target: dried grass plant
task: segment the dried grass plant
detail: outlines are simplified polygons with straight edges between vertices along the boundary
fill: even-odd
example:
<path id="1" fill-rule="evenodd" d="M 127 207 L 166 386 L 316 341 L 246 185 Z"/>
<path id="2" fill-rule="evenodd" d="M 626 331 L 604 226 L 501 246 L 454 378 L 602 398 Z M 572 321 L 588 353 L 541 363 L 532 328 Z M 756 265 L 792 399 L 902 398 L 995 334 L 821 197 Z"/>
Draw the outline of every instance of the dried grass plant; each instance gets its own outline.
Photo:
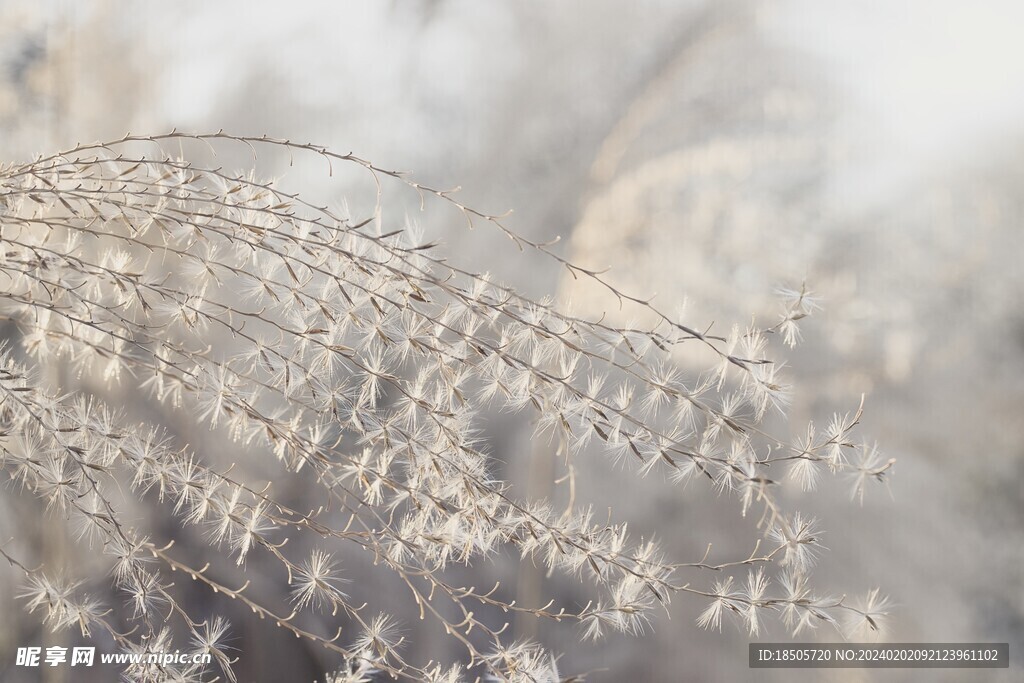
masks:
<path id="1" fill-rule="evenodd" d="M 618 300 L 642 307 L 659 322 L 651 329 L 620 328 L 569 314 L 550 300 L 533 300 L 438 255 L 438 246 L 384 223 L 382 208 L 391 191 L 416 193 L 427 208 L 456 211 L 472 224 L 501 230 L 516 249 L 533 251 L 601 287 L 602 274 L 565 261 L 553 246 L 528 240 L 452 196 L 353 156 L 279 139 L 174 133 L 86 145 L 0 170 L 1 313 L 20 328 L 18 347 L 5 350 L 0 380 L 2 466 L 20 490 L 38 497 L 76 532 L 72 555 L 101 548 L 122 601 L 104 605 L 89 596 L 70 566 L 34 568 L 5 545 L 0 551 L 24 580 L 26 606 L 54 629 L 70 629 L 130 651 L 192 649 L 213 654 L 212 667 L 135 666 L 124 673 L 132 681 L 234 680 L 226 619 L 192 617 L 177 597 L 170 575 L 189 577 L 343 660 L 332 681 L 366 681 L 384 677 L 453 682 L 465 680 L 558 681 L 557 658 L 535 643 L 512 640 L 481 614 L 512 613 L 577 624 L 586 637 L 645 632 L 655 611 L 681 593 L 701 601 L 698 625 L 718 630 L 730 615 L 756 636 L 765 618 L 781 619 L 794 634 L 819 625 L 876 628 L 887 607 L 876 590 L 861 602 L 817 594 L 808 580 L 820 534 L 815 521 L 781 507 L 776 479 L 786 471 L 809 490 L 823 471 L 849 475 L 858 496 L 868 480 L 883 479 L 893 463 L 853 438 L 859 408 L 792 444 L 764 432 L 764 416 L 785 410 L 788 392 L 767 349 L 772 336 L 796 343 L 799 322 L 816 307 L 807 290 L 788 291 L 780 320 L 719 336 L 681 324 L 646 301 L 613 289 Z M 533 413 L 537 436 L 557 445 L 558 455 L 582 469 L 595 450 L 678 484 L 692 479 L 731 495 L 761 530 L 762 540 L 746 557 L 676 563 L 655 545 L 573 503 L 562 510 L 543 500 L 523 500 L 495 470 L 480 436 L 479 412 L 483 406 Z M 154 426 L 134 423 L 110 395 L 67 395 L 42 370 L 60 366 L 109 383 L 134 382 L 198 429 L 222 430 L 244 446 L 248 456 L 310 478 L 309 507 L 297 509 Z M 358 220 L 283 190 L 253 173 L 238 175 L 193 164 L 168 150 L 200 141 L 216 151 L 229 146 L 258 151 L 266 148 L 323 160 L 325 174 L 347 165 L 377 183 L 376 210 Z M 518 604 L 501 591 L 454 584 L 446 567 L 492 561 L 508 552 L 584 581 L 593 595 L 588 605 Z M 345 580 L 346 555 L 371 552 L 379 570 L 401 578 L 426 627 L 442 629 L 465 649 L 463 662 L 409 662 L 402 647 L 417 631 L 374 608 L 372 596 Z M 210 556 L 232 556 L 238 581 L 227 584 L 175 552 L 174 539 L 134 524 L 118 507 L 124 494 L 168 506 L 183 524 L 204 528 Z M 247 588 L 246 560 L 259 553 L 278 565 L 277 583 L 292 605 L 284 609 Z M 689 377 L 671 359 L 695 345 L 715 360 Z M 295 556 L 295 536 L 313 540 L 313 552 Z M 338 628 L 323 633 L 311 614 L 328 617 Z"/>

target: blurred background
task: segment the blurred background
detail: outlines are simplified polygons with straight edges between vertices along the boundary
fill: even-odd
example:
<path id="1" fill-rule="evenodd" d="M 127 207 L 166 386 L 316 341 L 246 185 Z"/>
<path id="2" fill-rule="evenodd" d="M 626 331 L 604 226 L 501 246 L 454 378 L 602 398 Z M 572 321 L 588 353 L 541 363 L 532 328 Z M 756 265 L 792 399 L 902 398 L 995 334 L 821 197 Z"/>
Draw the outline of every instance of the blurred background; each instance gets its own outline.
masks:
<path id="1" fill-rule="evenodd" d="M 805 341 L 787 356 L 794 400 L 790 423 L 795 431 L 867 399 L 862 431 L 898 462 L 890 487 L 871 489 L 861 505 L 842 483 L 826 481 L 814 495 L 785 490 L 789 506 L 818 515 L 827 533 L 816 585 L 839 596 L 878 585 L 897 602 L 885 638 L 891 641 L 1008 641 L 1015 657 L 1024 645 L 1024 118 L 1024 50 L 1018 36 L 1024 5 L 1012 2 L 714 2 L 667 0 L 479 3 L 466 1 L 141 3 L 5 0 L 0 3 L 0 164 L 131 133 L 218 130 L 314 142 L 406 171 L 432 186 L 462 186 L 462 202 L 488 212 L 515 211 L 509 225 L 534 240 L 560 238 L 559 253 L 586 267 L 604 268 L 614 284 L 672 311 L 685 303 L 687 321 L 721 330 L 778 313 L 772 287 L 807 282 L 825 308 L 805 326 Z M 693 623 L 704 604 L 680 596 L 646 636 L 583 644 L 572 626 L 514 622 L 513 628 L 560 653 L 563 673 L 591 672 L 587 680 L 702 681 L 916 681 L 922 671 L 755 671 L 747 668 L 746 632 L 700 632 Z M 750 523 L 709 491 L 628 477 L 596 459 L 578 473 L 580 496 L 661 540 L 676 561 L 698 560 L 710 539 L 723 557 L 749 551 Z M 530 296 L 555 295 L 582 311 L 624 318 L 615 301 L 546 262 L 519 255 L 495 235 L 409 208 L 409 212 L 458 264 L 493 273 Z M 242 681 L 320 680 L 334 662 L 226 603 L 222 606 L 235 625 Z M 520 421 L 488 421 L 491 448 L 522 495 L 551 497 L 545 454 Z M 16 489 L 0 493 L 0 536 L 38 524 L 35 555 L 59 559 L 65 542 Z M 0 663 L 21 644 L 43 640 L 39 626 L 14 597 L 14 575 L 6 570 L 0 590 Z M 500 564 L 472 568 L 478 586 L 500 579 L 525 594 L 573 595 L 573 584 Z M 346 183 L 269 159 L 283 186 L 331 203 L 346 198 Z M 401 612 L 401 600 L 362 557 L 345 560 L 346 577 L 384 608 Z M 458 658 L 456 646 L 411 616 L 404 626 L 416 660 Z M 0 667 L 2 681 L 68 680 L 69 669 L 27 671 Z M 211 435 L 177 434 L 228 463 L 240 456 Z M 971 671 L 970 681 L 1016 681 L 1021 665 L 1009 671 Z M 174 529 L 167 513 L 139 508 L 151 527 Z M 928 680 L 968 680 L 956 670 L 928 672 Z M 762 639 L 785 639 L 777 628 Z"/>

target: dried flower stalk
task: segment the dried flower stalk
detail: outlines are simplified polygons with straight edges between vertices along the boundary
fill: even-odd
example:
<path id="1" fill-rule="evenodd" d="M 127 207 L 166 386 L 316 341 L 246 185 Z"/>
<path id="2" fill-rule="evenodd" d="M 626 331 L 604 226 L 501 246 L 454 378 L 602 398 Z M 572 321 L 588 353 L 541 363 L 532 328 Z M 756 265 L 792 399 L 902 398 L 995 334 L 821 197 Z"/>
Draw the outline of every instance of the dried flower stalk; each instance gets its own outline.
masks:
<path id="1" fill-rule="evenodd" d="M 886 606 L 875 591 L 862 606 L 815 594 L 807 582 L 819 533 L 814 521 L 781 508 L 771 475 L 784 463 L 807 489 L 823 470 L 850 474 L 860 497 L 866 480 L 885 478 L 893 463 L 852 439 L 862 411 L 837 417 L 792 446 L 763 432 L 764 416 L 787 406 L 787 389 L 767 351 L 768 337 L 778 331 L 791 346 L 799 340 L 798 323 L 817 307 L 808 290 L 785 291 L 786 309 L 778 325 L 717 336 L 680 324 L 647 302 L 610 287 L 600 273 L 567 262 L 549 245 L 530 241 L 452 196 L 350 155 L 279 139 L 173 133 L 89 145 L 0 170 L 1 314 L 19 324 L 26 360 L 6 352 L 0 374 L 3 466 L 14 480 L 73 522 L 83 544 L 97 544 L 111 559 L 113 582 L 128 598 L 117 610 L 137 626 L 131 634 L 117 633 L 100 605 L 64 582 L 3 555 L 26 575 L 27 608 L 44 611 L 49 626 L 104 630 L 126 649 L 168 649 L 182 628 L 196 651 L 212 653 L 216 668 L 130 668 L 130 681 L 234 679 L 225 647 L 226 621 L 192 619 L 178 602 L 170 576 L 181 573 L 345 659 L 333 681 L 371 680 L 381 675 L 454 683 L 461 680 L 560 681 L 555 658 L 533 643 L 508 641 L 503 623 L 486 623 L 473 612 L 483 606 L 579 624 L 588 637 L 645 631 L 654 611 L 682 592 L 707 602 L 697 624 L 720 629 L 725 614 L 736 614 L 752 635 L 774 614 L 795 633 L 822 623 L 877 626 Z M 624 526 L 595 520 L 587 509 L 556 510 L 543 501 L 522 500 L 497 477 L 477 433 L 481 405 L 535 413 L 537 433 L 556 440 L 569 460 L 596 449 L 679 483 L 693 477 L 734 495 L 744 510 L 758 509 L 764 540 L 744 559 L 671 563 L 653 542 L 632 540 Z M 383 218 L 384 188 L 390 183 L 503 232 L 519 249 L 534 251 L 654 315 L 653 329 L 621 328 L 567 314 L 549 300 L 531 300 L 481 274 L 453 265 L 405 229 L 389 229 Z M 276 457 L 288 471 L 312 471 L 324 506 L 305 512 L 293 509 L 153 427 L 128 423 L 109 397 L 64 396 L 39 378 L 38 368 L 58 363 L 113 384 L 132 376 L 160 404 L 185 411 L 199 425 L 228 431 L 255 458 Z M 361 169 L 377 183 L 376 211 L 360 219 L 317 205 L 257 177 L 197 166 L 167 150 L 196 140 L 216 149 L 236 145 L 267 147 Z M 362 600 L 357 586 L 345 584 L 343 557 L 355 546 L 373 553 L 380 568 L 401 578 L 420 611 L 466 648 L 467 665 L 407 662 L 400 650 L 409 632 Z M 486 559 L 505 548 L 590 582 L 594 597 L 586 607 L 514 604 L 499 593 L 451 584 L 444 568 Z M 154 495 L 186 524 L 204 528 L 211 553 L 230 553 L 238 567 L 239 585 L 227 586 L 174 554 L 173 541 L 126 524 L 112 500 L 120 481 L 138 496 Z M 293 609 L 286 614 L 265 605 L 246 588 L 245 559 L 256 552 L 274 560 Z M 672 361 L 689 344 L 698 344 L 717 360 L 691 378 Z M 307 612 L 327 613 L 345 627 L 327 635 L 301 625 Z M 315 537 L 313 554 L 295 558 L 285 542 L 296 535 Z M 778 567 L 775 594 L 768 577 Z M 701 587 L 709 570 L 719 578 Z"/>

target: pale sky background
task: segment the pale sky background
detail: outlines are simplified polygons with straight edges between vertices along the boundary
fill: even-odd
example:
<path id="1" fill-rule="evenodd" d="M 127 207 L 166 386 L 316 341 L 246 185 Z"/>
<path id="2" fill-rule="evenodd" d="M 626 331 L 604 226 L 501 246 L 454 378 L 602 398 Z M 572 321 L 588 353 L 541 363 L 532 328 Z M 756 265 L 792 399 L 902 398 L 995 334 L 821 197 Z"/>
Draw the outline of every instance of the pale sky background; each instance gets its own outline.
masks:
<path id="1" fill-rule="evenodd" d="M 1024 3 L 1009 1 L 969 2 L 946 0 L 823 2 L 819 0 L 786 0 L 763 3 L 762 18 L 767 33 L 790 48 L 806 50 L 809 58 L 821 61 L 826 76 L 847 97 L 855 115 L 839 122 L 860 140 L 874 139 L 884 152 L 880 158 L 870 154 L 865 166 L 852 165 L 832 179 L 838 202 L 886 202 L 906 181 L 955 164 L 976 162 L 1009 138 L 1019 138 L 1024 112 L 1024 44 L 1018 31 L 1024 24 Z M 438 22 L 425 32 L 415 16 L 399 13 L 388 3 L 354 3 L 330 9 L 334 20 L 310 26 L 305 13 L 279 11 L 273 4 L 254 4 L 242 11 L 238 5 L 203 5 L 203 13 L 187 11 L 188 3 L 146 12 L 145 42 L 153 52 L 172 54 L 175 62 L 167 72 L 161 101 L 150 108 L 173 120 L 206 120 L 225 94 L 218 89 L 235 74 L 251 71 L 254 54 L 222 39 L 224 26 L 239 20 L 239 37 L 249 46 L 272 45 L 276 71 L 298 86 L 299 106 L 321 101 L 325 81 L 352 79 L 351 71 L 371 53 L 377 72 L 398 74 L 428 84 L 430 101 L 489 102 L 487 82 L 477 78 L 482 48 L 493 56 L 486 61 L 490 83 L 500 89 L 503 65 L 512 71 L 523 58 L 520 44 L 508 38 L 508 28 L 517 21 L 508 5 L 458 2 L 457 19 Z M 406 81 L 402 78 L 359 93 L 362 111 L 378 111 L 380 116 L 351 128 L 352 138 L 369 147 L 378 136 L 416 140 L 415 156 L 443 153 L 431 146 L 445 141 L 420 126 L 430 117 L 409 117 L 386 108 Z M 556 3 L 550 11 L 568 15 L 587 12 L 586 2 Z M 339 32 L 326 56 L 316 33 L 327 30 Z M 446 112 L 471 126 L 474 111 Z M 159 15 L 165 14 L 185 30 L 167 31 Z M 667 3 L 659 1 L 638 4 L 637 15 Z M 415 64 L 407 62 L 409 42 L 417 43 Z M 280 35 L 311 37 L 279 44 Z M 466 97 L 469 87 L 480 89 L 477 96 Z M 223 14 L 223 21 L 210 21 L 210 14 Z M 364 98 L 379 97 L 380 108 Z M 624 39 L 642 43 L 642 35 Z M 306 68 L 310 63 L 321 64 L 316 71 Z M 183 41 L 196 49 L 181 50 Z"/>
<path id="2" fill-rule="evenodd" d="M 788 0 L 764 5 L 765 26 L 784 44 L 803 47 L 825 64 L 829 77 L 871 115 L 871 121 L 885 136 L 885 167 L 864 169 L 864 190 L 883 199 L 886 193 L 899 192 L 899 180 L 928 172 L 937 161 L 944 169 L 957 162 L 974 163 L 1008 139 L 1019 140 L 1024 116 L 1024 43 L 1019 32 L 1024 23 L 1024 3 L 1009 1 L 965 2 L 959 0 L 826 2 L 811 0 Z M 858 117 L 845 123 L 852 127 L 865 120 Z"/>
<path id="3" fill-rule="evenodd" d="M 421 15 L 390 3 L 307 3 L 309 11 L 287 11 L 275 3 L 181 3 L 171 5 L 119 8 L 124 27 L 152 55 L 165 57 L 155 101 L 145 108 L 165 121 L 205 122 L 231 94 L 223 86 L 267 60 L 268 74 L 287 75 L 291 102 L 266 102 L 267 110 L 293 104 L 298 108 L 341 97 L 324 84 L 352 81 L 371 57 L 374 73 L 395 76 L 352 95 L 359 98 L 359 110 L 377 112 L 372 120 L 345 121 L 346 134 L 370 155 L 378 139 L 415 141 L 415 156 L 439 155 L 444 139 L 430 136 L 429 116 L 408 116 L 387 106 L 404 97 L 410 106 L 457 100 L 462 109 L 435 113 L 471 126 L 479 113 L 464 108 L 493 106 L 504 79 L 529 57 L 512 33 L 524 30 L 513 5 L 445 2 L 446 20 L 424 26 Z M 844 106 L 856 113 L 843 123 L 862 141 L 865 124 L 886 153 L 856 175 L 834 178 L 850 201 L 883 200 L 905 180 L 957 162 L 972 163 L 1009 139 L 1019 138 L 1024 105 L 1024 42 L 1018 36 L 1024 21 L 1024 3 L 1010 1 L 966 2 L 950 0 L 827 2 L 812 0 L 782 0 L 761 3 L 761 18 L 766 34 L 791 49 L 804 50 L 848 100 Z M 637 19 L 638 35 L 593 36 L 593 41 L 616 41 L 615 50 L 636 54 L 656 34 L 659 22 Z M 57 0 L 52 22 L 88 22 L 90 4 Z M 638 18 L 696 3 L 648 0 L 623 11 Z M 552 3 L 548 12 L 569 17 L 586 14 L 587 2 Z M 575 65 L 581 83 L 588 78 L 586 62 Z M 412 81 L 422 92 L 395 92 Z M 581 111 L 601 103 L 579 101 Z M 225 41 L 226 26 L 235 34 Z M 571 36 L 577 44 L 589 37 Z"/>

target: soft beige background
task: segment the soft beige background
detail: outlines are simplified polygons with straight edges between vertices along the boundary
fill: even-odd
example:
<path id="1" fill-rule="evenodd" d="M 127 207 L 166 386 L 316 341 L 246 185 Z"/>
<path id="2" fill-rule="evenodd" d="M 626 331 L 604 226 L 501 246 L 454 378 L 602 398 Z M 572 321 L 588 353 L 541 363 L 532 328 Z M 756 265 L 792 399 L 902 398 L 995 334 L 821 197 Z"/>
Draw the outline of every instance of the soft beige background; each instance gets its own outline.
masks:
<path id="1" fill-rule="evenodd" d="M 1024 50 L 1016 45 L 1022 11 L 1017 3 L 904 2 L 547 2 L 120 3 L 93 1 L 0 3 L 0 163 L 131 131 L 224 130 L 313 141 L 407 170 L 438 186 L 462 185 L 464 202 L 493 212 L 513 208 L 515 229 L 535 239 L 563 236 L 562 252 L 585 266 L 612 266 L 611 280 L 670 309 L 686 300 L 689 320 L 720 328 L 776 313 L 771 287 L 806 280 L 824 298 L 825 312 L 807 324 L 807 340 L 788 357 L 795 388 L 792 424 L 820 420 L 868 395 L 864 430 L 899 462 L 890 491 L 872 490 L 862 507 L 849 501 L 844 485 L 827 484 L 822 497 L 792 493 L 793 504 L 821 515 L 830 551 L 817 578 L 836 593 L 881 584 L 898 602 L 888 637 L 895 640 L 994 640 L 1024 646 L 1024 503 L 1024 362 L 1021 198 L 1024 192 Z M 703 634 L 692 625 L 701 605 L 681 598 L 646 637 L 580 645 L 573 629 L 543 627 L 536 635 L 560 653 L 565 672 L 593 671 L 591 680 L 822 680 L 821 672 L 754 672 L 747 669 L 745 633 Z M 698 488 L 634 481 L 597 461 L 580 476 L 590 499 L 658 535 L 684 561 L 700 555 L 709 536 L 745 549 L 747 524 Z M 502 239 L 414 212 L 409 214 L 442 239 L 454 261 L 496 273 L 532 296 L 556 292 L 579 308 L 629 317 L 601 293 L 564 279 L 557 268 L 511 254 Z M 310 680 L 330 662 L 239 616 L 242 680 L 288 675 Z M 495 424 L 492 448 L 524 488 L 547 493 L 527 471 L 543 464 L 521 424 Z M 4 586 L 0 593 L 0 663 L 37 630 Z M 345 189 L 280 161 L 284 182 L 325 199 L 341 200 Z M 0 535 L 8 538 L 29 512 L 14 491 L 0 494 Z M 419 656 L 446 658 L 444 634 L 415 634 Z M 834 674 L 834 680 L 922 680 L 914 671 Z M 1020 670 L 973 673 L 970 680 L 1010 681 Z M 352 579 L 374 586 L 373 572 L 353 559 Z M 524 580 L 501 566 L 484 570 L 503 580 Z M 937 673 L 928 680 L 966 680 L 961 672 Z M 26 673 L 0 669 L 0 680 L 18 681 Z"/>

